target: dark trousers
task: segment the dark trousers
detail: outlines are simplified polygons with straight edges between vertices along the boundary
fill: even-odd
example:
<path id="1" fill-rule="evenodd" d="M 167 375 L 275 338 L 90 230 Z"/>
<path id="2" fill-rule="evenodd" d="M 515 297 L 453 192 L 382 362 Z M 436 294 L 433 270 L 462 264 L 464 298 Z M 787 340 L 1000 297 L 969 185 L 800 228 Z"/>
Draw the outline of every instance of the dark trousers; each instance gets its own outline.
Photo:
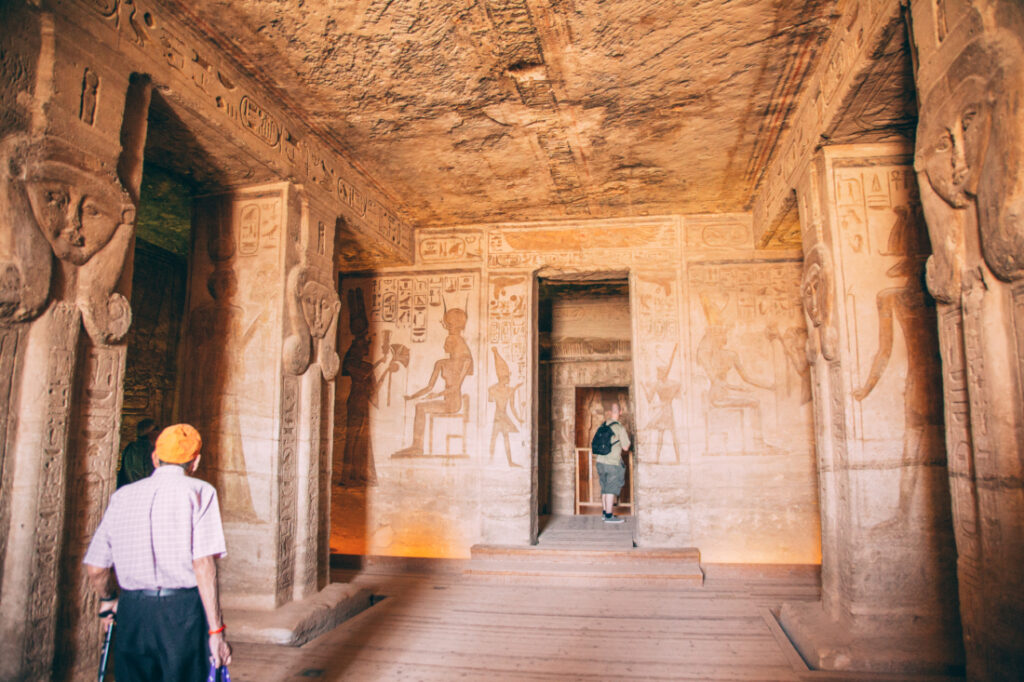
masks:
<path id="1" fill-rule="evenodd" d="M 115 677 L 118 682 L 202 682 L 209 671 L 207 623 L 197 588 L 167 596 L 146 596 L 136 591 L 123 591 L 119 600 L 114 649 L 114 663 Z"/>

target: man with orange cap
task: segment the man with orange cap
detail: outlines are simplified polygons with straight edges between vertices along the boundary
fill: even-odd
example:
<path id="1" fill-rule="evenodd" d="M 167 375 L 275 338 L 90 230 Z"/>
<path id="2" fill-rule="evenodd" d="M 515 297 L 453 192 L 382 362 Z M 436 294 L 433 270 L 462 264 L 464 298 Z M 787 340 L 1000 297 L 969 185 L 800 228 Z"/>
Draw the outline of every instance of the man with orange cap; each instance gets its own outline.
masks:
<path id="1" fill-rule="evenodd" d="M 217 666 L 229 664 L 232 651 L 226 640 L 219 602 L 215 559 L 227 554 L 216 492 L 210 484 L 188 476 L 196 471 L 200 460 L 201 439 L 196 429 L 185 423 L 165 428 L 157 439 L 152 458 L 155 471 L 148 477 L 118 489 L 113 496 L 83 560 L 92 586 L 100 596 L 100 612 L 109 611 L 117 613 L 118 628 L 113 660 L 119 682 L 126 680 L 205 680 L 209 659 Z M 120 594 L 113 589 L 112 566 L 116 571 Z M 106 618 L 108 628 L 113 617 Z"/>

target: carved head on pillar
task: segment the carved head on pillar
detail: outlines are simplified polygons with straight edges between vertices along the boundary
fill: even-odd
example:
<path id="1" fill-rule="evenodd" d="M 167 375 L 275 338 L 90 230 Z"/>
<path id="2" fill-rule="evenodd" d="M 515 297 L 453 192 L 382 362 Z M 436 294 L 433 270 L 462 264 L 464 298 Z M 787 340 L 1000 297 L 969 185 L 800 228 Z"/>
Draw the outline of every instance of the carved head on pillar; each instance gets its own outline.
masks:
<path id="1" fill-rule="evenodd" d="M 999 28 L 987 29 L 961 49 L 940 78 L 936 79 L 924 96 L 918 125 L 916 168 L 928 183 L 921 193 L 937 259 L 929 269 L 942 269 L 945 260 L 953 267 L 946 233 L 957 228 L 959 219 L 952 210 L 976 205 L 983 255 L 991 270 L 1002 279 L 1015 280 L 1024 277 L 1024 119 L 1024 39 L 1016 31 Z M 1011 25 L 1024 26 L 1021 8 L 1002 2 L 1004 12 L 1017 15 Z M 929 274 L 929 285 L 939 277 Z M 941 199 L 947 206 L 936 203 Z"/>
<path id="2" fill-rule="evenodd" d="M 835 360 L 838 348 L 838 334 L 832 324 L 832 318 L 834 302 L 834 273 L 829 255 L 823 244 L 816 244 L 805 257 L 804 272 L 800 289 L 804 310 L 811 324 L 809 331 L 807 353 L 809 362 L 814 363 L 819 352 L 827 360 Z"/>
<path id="3" fill-rule="evenodd" d="M 52 137 L 10 139 L 3 144 L 5 217 L 12 229 L 3 267 L 5 282 L 18 289 L 17 301 L 5 301 L 0 311 L 7 319 L 18 321 L 30 319 L 43 310 L 51 295 L 63 300 L 74 300 L 81 310 L 86 330 L 95 343 L 104 344 L 119 341 L 127 331 L 131 318 L 128 302 L 114 290 L 120 278 L 135 223 L 135 204 L 114 173 L 99 160 Z M 62 276 L 52 279 L 54 256 Z"/>
<path id="4" fill-rule="evenodd" d="M 315 338 L 318 362 L 324 379 L 329 382 L 334 379 L 340 367 L 340 359 L 335 349 L 337 324 L 341 306 L 337 292 L 317 279 L 317 270 L 307 265 L 296 265 L 288 275 L 287 292 L 291 333 L 285 340 L 284 353 L 284 363 L 287 370 L 294 374 L 303 374 L 311 363 L 311 344 Z"/>

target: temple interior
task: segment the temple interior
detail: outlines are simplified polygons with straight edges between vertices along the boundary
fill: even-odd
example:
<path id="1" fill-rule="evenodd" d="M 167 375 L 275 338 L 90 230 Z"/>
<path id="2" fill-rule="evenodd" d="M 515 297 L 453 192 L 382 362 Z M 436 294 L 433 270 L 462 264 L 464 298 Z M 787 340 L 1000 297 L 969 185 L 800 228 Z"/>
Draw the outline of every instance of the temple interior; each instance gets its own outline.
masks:
<path id="1" fill-rule="evenodd" d="M 1017 0 L 123 0 L 10 0 L 0 10 L 0 681 L 95 679 L 103 636 L 81 559 L 115 488 L 121 454 L 143 421 L 194 424 L 204 440 L 199 477 L 216 487 L 229 552 L 217 567 L 237 679 L 953 679 L 1024 680 L 1024 6 Z M 631 442 L 613 524 L 605 522 L 592 437 L 616 404 Z M 615 628 L 623 645 L 607 652 L 587 629 Z"/>

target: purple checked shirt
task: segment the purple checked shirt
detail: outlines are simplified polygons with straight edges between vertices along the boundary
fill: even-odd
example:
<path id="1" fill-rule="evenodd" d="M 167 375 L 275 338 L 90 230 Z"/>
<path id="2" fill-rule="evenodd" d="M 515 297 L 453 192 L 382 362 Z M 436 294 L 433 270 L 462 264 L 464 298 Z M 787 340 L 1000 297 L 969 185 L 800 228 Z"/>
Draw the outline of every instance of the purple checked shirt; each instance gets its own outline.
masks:
<path id="1" fill-rule="evenodd" d="M 216 491 L 209 483 L 186 476 L 181 466 L 165 465 L 156 469 L 149 477 L 115 491 L 82 563 L 102 568 L 114 566 L 120 587 L 125 590 L 196 587 L 197 583 L 192 564 L 193 560 L 212 555 L 221 557 L 227 554 Z"/>

